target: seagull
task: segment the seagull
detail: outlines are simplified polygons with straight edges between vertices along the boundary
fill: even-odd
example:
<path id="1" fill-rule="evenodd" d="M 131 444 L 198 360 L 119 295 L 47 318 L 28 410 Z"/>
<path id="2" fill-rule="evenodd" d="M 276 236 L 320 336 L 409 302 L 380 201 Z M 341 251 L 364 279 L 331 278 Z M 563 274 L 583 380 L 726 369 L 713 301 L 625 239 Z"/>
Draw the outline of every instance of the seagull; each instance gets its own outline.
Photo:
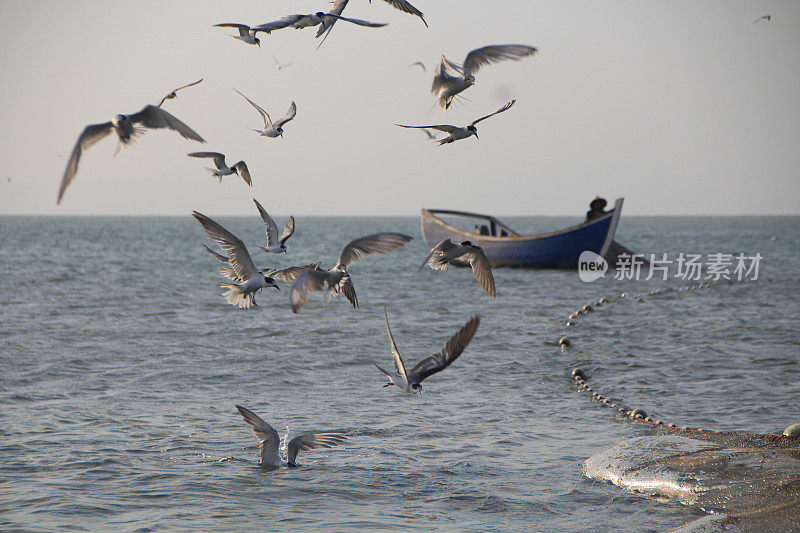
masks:
<path id="1" fill-rule="evenodd" d="M 210 174 L 218 179 L 221 184 L 223 176 L 237 174 L 244 180 L 247 185 L 252 187 L 252 179 L 245 161 L 240 161 L 229 168 L 225 161 L 225 155 L 217 152 L 194 152 L 186 155 L 197 158 L 212 158 L 217 169 L 207 168 Z"/>
<path id="2" fill-rule="evenodd" d="M 279 239 L 278 236 L 278 229 L 275 222 L 257 200 L 254 197 L 254 201 L 264 223 L 267 237 L 267 247 L 258 247 L 268 253 L 286 253 L 286 249 L 285 242 L 293 235 L 295 227 L 295 221 L 293 216 L 290 216 L 288 221 Z"/>
<path id="3" fill-rule="evenodd" d="M 221 283 L 220 287 L 226 290 L 222 294 L 228 303 L 240 308 L 250 308 L 256 306 L 254 295 L 260 288 L 273 287 L 280 290 L 272 278 L 264 274 L 262 270 L 256 268 L 243 242 L 215 221 L 199 212 L 193 211 L 193 215 L 203 227 L 207 234 L 220 246 L 227 256 L 227 263 L 240 281 L 236 281 L 229 283 Z"/>
<path id="4" fill-rule="evenodd" d="M 180 87 L 174 90 L 162 98 L 157 107 L 160 108 L 167 99 L 173 99 L 177 97 L 177 92 L 181 90 L 198 84 L 202 82 L 203 78 L 197 81 Z"/>
<path id="5" fill-rule="evenodd" d="M 292 282 L 307 269 L 316 269 L 322 263 L 318 262 L 301 266 L 293 266 L 277 269 L 268 269 L 265 267 L 258 268 L 263 272 L 265 276 L 288 282 Z M 216 252 L 204 244 L 206 251 L 217 259 L 222 265 L 219 271 L 223 276 L 235 282 L 240 283 L 242 281 L 230 265 L 228 257 L 222 255 Z"/>
<path id="6" fill-rule="evenodd" d="M 331 11 L 325 14 L 324 22 L 318 30 L 316 35 L 317 39 L 325 33 L 322 43 L 327 37 L 336 21 L 341 15 L 350 0 L 335 0 Z M 424 18 L 424 14 L 411 4 L 405 0 L 383 0 L 390 5 L 399 10 L 419 17 L 427 28 L 428 25 Z"/>
<path id="7" fill-rule="evenodd" d="M 771 19 L 771 15 L 766 15 L 758 18 L 753 22 L 756 23 L 757 23 L 761 21 L 761 20 L 770 21 Z"/>
<path id="8" fill-rule="evenodd" d="M 273 56 L 275 62 L 275 66 L 276 70 L 280 70 L 289 66 L 293 64 L 289 63 L 281 65 L 278 60 L 274 53 Z"/>
<path id="9" fill-rule="evenodd" d="M 410 64 L 409 63 L 409 67 L 418 65 L 419 66 L 422 68 L 423 72 L 427 72 L 424 63 L 421 61 L 417 61 Z"/>
<path id="10" fill-rule="evenodd" d="M 438 141 L 440 146 L 444 144 L 451 143 L 455 141 L 468 138 L 473 135 L 478 139 L 477 130 L 475 126 L 479 122 L 497 114 L 506 111 L 515 104 L 516 100 L 512 100 L 501 108 L 494 112 L 475 120 L 465 127 L 460 127 L 452 125 L 439 125 L 413 126 L 398 124 L 395 125 L 406 128 L 435 129 L 450 134 Z"/>
<path id="11" fill-rule="evenodd" d="M 373 254 L 385 254 L 398 248 L 413 240 L 410 236 L 398 233 L 390 233 L 386 232 L 370 235 L 356 239 L 350 242 L 342 249 L 337 264 L 329 270 L 325 270 L 318 267 L 306 270 L 294 281 L 290 291 L 290 299 L 293 313 L 297 313 L 306 303 L 310 293 L 322 290 L 326 285 L 325 303 L 333 295 L 342 292 L 354 307 L 358 310 L 358 300 L 351 278 L 346 268 L 360 258 Z"/>
<path id="12" fill-rule="evenodd" d="M 260 39 L 257 38 L 256 34 L 259 30 L 243 24 L 235 23 L 223 23 L 219 24 L 215 24 L 214 27 L 233 27 L 239 29 L 239 36 L 231 35 L 231 36 L 248 44 L 260 46 Z"/>
<path id="13" fill-rule="evenodd" d="M 278 120 L 273 123 L 265 110 L 259 106 L 238 90 L 233 89 L 250 103 L 262 116 L 265 126 L 265 130 L 252 129 L 261 135 L 266 137 L 275 138 L 279 136 L 283 137 L 283 126 L 290 121 L 296 116 L 297 110 L 296 103 L 292 101 L 285 117 Z"/>
<path id="14" fill-rule="evenodd" d="M 373 363 L 380 371 L 387 375 L 390 381 L 384 387 L 395 385 L 408 393 L 422 394 L 421 382 L 428 377 L 445 369 L 460 356 L 472 339 L 479 325 L 481 317 L 476 314 L 451 338 L 439 352 L 417 363 L 411 370 L 407 371 L 394 340 L 389 326 L 388 317 L 385 310 L 386 328 L 390 343 L 396 374 L 388 372 L 375 363 Z"/>
<path id="15" fill-rule="evenodd" d="M 93 124 L 86 127 L 78 138 L 63 175 L 57 198 L 57 204 L 60 204 L 66 189 L 75 178 L 82 152 L 113 132 L 117 134 L 119 141 L 117 152 L 126 147 L 133 142 L 148 129 L 167 128 L 178 132 L 182 137 L 204 143 L 204 139 L 187 125 L 168 112 L 158 107 L 151 105 L 147 105 L 140 111 L 131 115 L 117 114 L 111 121 L 99 124 Z"/>
<path id="16" fill-rule="evenodd" d="M 347 438 L 345 434 L 338 432 L 310 432 L 295 437 L 288 442 L 287 449 L 287 462 L 282 461 L 279 453 L 280 439 L 275 429 L 247 408 L 237 405 L 236 407 L 246 422 L 251 425 L 260 445 L 259 451 L 260 455 L 259 465 L 275 467 L 285 466 L 292 467 L 297 467 L 296 459 L 299 452 L 319 448 L 330 448 L 344 443 Z"/>
<path id="17" fill-rule="evenodd" d="M 291 27 L 297 29 L 316 26 L 322 24 L 325 28 L 326 20 L 330 17 L 334 20 L 341 20 L 367 27 L 383 27 L 389 25 L 386 23 L 375 23 L 359 19 L 343 17 L 337 14 L 331 13 L 316 12 L 311 14 L 298 14 L 288 15 L 276 21 L 266 23 L 253 28 L 254 31 L 261 31 L 269 33 L 275 30 Z"/>
<path id="18" fill-rule="evenodd" d="M 474 74 L 483 66 L 505 60 L 518 60 L 533 54 L 538 51 L 534 46 L 511 44 L 507 45 L 491 45 L 476 49 L 468 53 L 462 66 L 448 60 L 443 56 L 436 70 L 432 85 L 431 91 L 437 98 L 437 102 L 441 110 L 447 109 L 456 95 L 473 85 L 475 81 Z M 456 71 L 456 76 L 449 74 L 448 69 Z"/>
<path id="19" fill-rule="evenodd" d="M 440 270 L 446 274 L 449 265 L 466 262 L 471 266 L 475 277 L 485 292 L 491 297 L 495 297 L 495 284 L 489 261 L 482 248 L 469 241 L 464 241 L 459 244 L 454 244 L 448 237 L 437 244 L 419 267 L 420 272 L 426 264 L 435 270 Z"/>

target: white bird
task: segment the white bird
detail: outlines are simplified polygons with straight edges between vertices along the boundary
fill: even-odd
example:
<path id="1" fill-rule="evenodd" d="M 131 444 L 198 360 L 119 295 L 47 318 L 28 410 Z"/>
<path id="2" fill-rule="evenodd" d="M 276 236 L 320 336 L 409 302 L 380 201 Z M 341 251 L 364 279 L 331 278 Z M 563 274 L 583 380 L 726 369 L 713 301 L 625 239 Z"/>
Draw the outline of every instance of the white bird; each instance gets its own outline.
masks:
<path id="1" fill-rule="evenodd" d="M 57 197 L 57 203 L 61 202 L 66 189 L 75 178 L 82 152 L 113 132 L 117 134 L 119 141 L 117 152 L 132 143 L 148 129 L 167 128 L 178 132 L 182 137 L 204 143 L 204 139 L 187 125 L 163 109 L 152 105 L 147 105 L 140 111 L 131 115 L 118 114 L 109 122 L 89 125 L 83 130 L 76 143 L 64 172 Z"/>
<path id="2" fill-rule="evenodd" d="M 297 110 L 296 103 L 292 101 L 285 117 L 278 120 L 273 123 L 266 111 L 238 90 L 233 89 L 238 93 L 254 107 L 261 115 L 264 121 L 264 130 L 252 129 L 262 136 L 273 138 L 280 136 L 282 137 L 284 132 L 283 126 L 290 121 L 296 116 Z"/>
<path id="3" fill-rule="evenodd" d="M 247 185 L 252 187 L 252 179 L 245 161 L 240 161 L 229 168 L 225 161 L 225 155 L 217 152 L 193 152 L 186 155 L 197 158 L 212 158 L 217 169 L 211 168 L 207 168 L 210 174 L 218 179 L 221 184 L 223 176 L 237 174 L 244 180 Z"/>
<path id="4" fill-rule="evenodd" d="M 293 235 L 295 227 L 295 221 L 293 216 L 290 216 L 288 221 L 279 239 L 278 236 L 278 229 L 276 224 L 259 202 L 254 197 L 254 201 L 265 226 L 267 241 L 267 247 L 258 247 L 268 253 L 286 253 L 286 249 L 285 242 Z"/>
<path id="5" fill-rule="evenodd" d="M 538 51 L 534 46 L 510 44 L 511 45 L 491 45 L 476 49 L 468 53 L 462 66 L 448 60 L 443 56 L 436 70 L 432 85 L 431 91 L 437 98 L 437 102 L 441 110 L 448 109 L 455 96 L 471 86 L 475 83 L 475 73 L 483 66 L 506 60 L 518 60 L 533 54 Z M 457 75 L 451 75 L 449 69 L 455 71 Z"/>
<path id="6" fill-rule="evenodd" d="M 273 278 L 266 275 L 260 269 L 256 268 L 243 242 L 215 221 L 199 212 L 193 211 L 192 215 L 196 218 L 210 237 L 220 246 L 227 256 L 229 266 L 240 281 L 220 284 L 224 290 L 222 294 L 228 303 L 240 308 L 249 308 L 257 306 L 254 299 L 255 292 L 262 288 L 273 287 L 280 291 Z"/>
<path id="7" fill-rule="evenodd" d="M 239 32 L 239 36 L 233 35 L 230 36 L 249 44 L 260 46 L 260 40 L 256 35 L 258 30 L 247 25 L 236 23 L 223 23 L 219 24 L 215 24 L 214 27 L 230 27 L 237 28 Z"/>
<path id="8" fill-rule="evenodd" d="M 398 126 L 406 128 L 429 129 L 435 129 L 449 134 L 438 141 L 440 146 L 444 144 L 451 143 L 455 141 L 468 138 L 473 135 L 479 139 L 475 125 L 479 122 L 497 114 L 506 111 L 515 104 L 516 100 L 512 100 L 496 111 L 473 121 L 469 125 L 462 127 L 451 125 L 437 125 L 415 126 L 396 124 Z"/>
<path id="9" fill-rule="evenodd" d="M 265 276 L 281 280 L 287 282 L 292 282 L 307 269 L 315 269 L 319 267 L 320 262 L 301 266 L 293 266 L 276 269 L 269 269 L 265 267 L 259 267 Z M 217 259 L 222 265 L 219 271 L 223 276 L 235 282 L 240 283 L 242 281 L 230 265 L 227 257 L 216 252 L 204 244 L 206 251 Z"/>
<path id="10" fill-rule="evenodd" d="M 404 363 L 394 340 L 389 326 L 388 317 L 385 310 L 385 322 L 396 373 L 390 373 L 374 363 L 379 370 L 388 376 L 390 382 L 384 385 L 384 387 L 395 385 L 407 393 L 415 393 L 420 394 L 422 390 L 421 382 L 428 377 L 443 370 L 459 357 L 472 339 L 480 323 L 481 315 L 474 315 L 454 336 L 450 338 L 442 349 L 437 353 L 417 363 L 410 371 L 406 370 Z"/>
<path id="11" fill-rule="evenodd" d="M 278 59 L 274 53 L 273 56 L 275 62 L 275 66 L 276 70 L 280 70 L 289 66 L 293 64 L 291 63 L 284 64 L 282 65 L 280 64 Z"/>
<path id="12" fill-rule="evenodd" d="M 173 99 L 177 97 L 177 92 L 181 90 L 198 84 L 202 82 L 203 78 L 197 81 L 180 87 L 172 91 L 162 98 L 157 107 L 160 108 L 167 99 Z"/>
<path id="13" fill-rule="evenodd" d="M 360 258 L 373 254 L 385 254 L 398 248 L 413 240 L 409 236 L 398 233 L 391 233 L 387 232 L 370 235 L 356 239 L 350 242 L 342 249 L 337 264 L 329 270 L 324 270 L 319 268 L 309 269 L 302 273 L 294 282 L 290 291 L 290 299 L 293 313 L 297 313 L 306 303 L 311 293 L 322 290 L 327 286 L 325 297 L 326 303 L 331 296 L 342 292 L 354 307 L 358 310 L 358 301 L 352 280 L 346 268 Z"/>
<path id="14" fill-rule="evenodd" d="M 338 432 L 310 432 L 295 437 L 288 442 L 287 449 L 287 461 L 283 461 L 280 456 L 280 439 L 275 429 L 247 408 L 237 405 L 236 407 L 246 422 L 251 425 L 260 445 L 259 450 L 260 459 L 259 465 L 277 468 L 281 466 L 297 467 L 296 459 L 299 452 L 319 448 L 330 448 L 344 443 L 347 438 L 345 434 Z"/>
<path id="15" fill-rule="evenodd" d="M 316 36 L 318 38 L 324 34 L 325 36 L 320 44 L 326 39 L 335 23 L 341 15 L 350 0 L 335 0 L 332 8 L 329 12 L 325 14 L 325 18 L 321 26 L 318 30 Z M 427 28 L 428 25 L 424 18 L 424 14 L 406 0 L 383 0 L 396 9 L 419 17 Z"/>
<path id="16" fill-rule="evenodd" d="M 469 264 L 472 268 L 474 276 L 486 293 L 491 297 L 495 297 L 495 283 L 489 261 L 482 248 L 469 241 L 464 241 L 459 244 L 454 244 L 448 237 L 437 244 L 419 267 L 420 272 L 426 264 L 435 270 L 440 270 L 446 274 L 449 264 Z"/>
<path id="17" fill-rule="evenodd" d="M 297 29 L 316 26 L 321 24 L 325 27 L 326 20 L 341 20 L 362 26 L 369 27 L 383 27 L 389 25 L 386 23 L 376 23 L 364 20 L 345 17 L 332 13 L 317 12 L 310 14 L 295 14 L 285 16 L 278 20 L 259 25 L 252 29 L 255 31 L 261 31 L 269 33 L 276 30 L 291 27 Z"/>

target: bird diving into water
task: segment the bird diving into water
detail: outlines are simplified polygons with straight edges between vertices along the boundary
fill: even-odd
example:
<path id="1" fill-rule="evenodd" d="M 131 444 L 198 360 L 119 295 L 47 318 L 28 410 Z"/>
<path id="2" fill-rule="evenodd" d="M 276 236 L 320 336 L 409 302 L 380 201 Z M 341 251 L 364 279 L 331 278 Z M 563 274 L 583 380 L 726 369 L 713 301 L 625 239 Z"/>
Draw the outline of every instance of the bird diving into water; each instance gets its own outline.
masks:
<path id="1" fill-rule="evenodd" d="M 273 123 L 266 111 L 238 90 L 233 89 L 239 94 L 257 110 L 261 115 L 264 122 L 264 130 L 252 129 L 261 135 L 272 138 L 283 137 L 283 126 L 290 121 L 295 118 L 297 111 L 297 107 L 294 101 L 292 101 L 286 115 Z"/>
<path id="2" fill-rule="evenodd" d="M 437 244 L 419 267 L 419 271 L 427 264 L 430 268 L 441 271 L 446 274 L 450 264 L 469 264 L 477 281 L 489 296 L 495 297 L 495 283 L 489 261 L 482 248 L 469 241 L 464 241 L 459 244 L 454 244 L 448 237 Z"/>
<path id="3" fill-rule="evenodd" d="M 195 152 L 187 154 L 189 157 L 202 158 L 212 158 L 217 169 L 211 168 L 207 168 L 208 172 L 214 177 L 218 179 L 221 184 L 222 177 L 228 175 L 237 174 L 243 179 L 248 186 L 252 187 L 252 179 L 248 167 L 244 161 L 240 161 L 229 168 L 225 161 L 225 155 L 217 152 Z"/>
<path id="4" fill-rule="evenodd" d="M 490 117 L 503 112 L 509 109 L 515 104 L 516 100 L 512 100 L 496 111 L 473 121 L 469 125 L 462 127 L 451 125 L 435 125 L 415 126 L 396 124 L 398 126 L 406 128 L 427 129 L 433 129 L 448 133 L 448 135 L 437 141 L 440 146 L 459 140 L 466 139 L 473 135 L 479 139 L 475 125 L 478 123 Z"/>
<path id="5" fill-rule="evenodd" d="M 111 121 L 87 126 L 80 135 L 75 145 L 62 178 L 57 197 L 57 205 L 62 201 L 65 191 L 76 176 L 80 159 L 84 151 L 99 141 L 112 133 L 116 133 L 119 141 L 117 152 L 131 144 L 148 129 L 166 128 L 178 132 L 182 137 L 199 142 L 204 143 L 204 139 L 187 125 L 171 114 L 157 106 L 147 105 L 139 112 L 129 115 L 117 114 Z"/>
<path id="6" fill-rule="evenodd" d="M 157 107 L 161 107 L 167 99 L 173 99 L 177 97 L 177 92 L 181 90 L 198 84 L 202 82 L 203 78 L 195 82 L 184 85 L 175 89 L 162 98 Z"/>
<path id="7" fill-rule="evenodd" d="M 413 238 L 399 233 L 385 232 L 366 236 L 351 241 L 342 249 L 337 264 L 329 270 L 323 270 L 318 267 L 305 270 L 294 282 L 290 291 L 290 299 L 293 313 L 297 313 L 307 302 L 309 295 L 314 292 L 322 290 L 327 286 L 325 301 L 341 291 L 354 307 L 358 310 L 358 299 L 347 267 L 360 258 L 374 254 L 384 254 L 403 246 Z"/>
<path id="8" fill-rule="evenodd" d="M 394 340 L 389 326 L 388 315 L 385 310 L 385 322 L 396 373 L 390 373 L 375 363 L 376 367 L 388 377 L 390 381 L 384 387 L 395 385 L 405 392 L 419 395 L 422 391 L 422 381 L 428 377 L 443 370 L 459 357 L 472 339 L 480 323 L 481 315 L 474 315 L 454 336 L 450 338 L 442 349 L 435 354 L 417 363 L 411 370 L 407 370 Z"/>
<path id="9" fill-rule="evenodd" d="M 277 468 L 281 466 L 295 467 L 299 466 L 296 461 L 298 453 L 316 448 L 330 448 L 344 443 L 347 438 L 345 434 L 338 432 L 311 432 L 300 435 L 289 440 L 287 445 L 286 462 L 280 458 L 280 439 L 275 429 L 247 408 L 235 405 L 239 412 L 247 423 L 251 425 L 259 443 L 259 465 L 261 466 Z"/>
<path id="10" fill-rule="evenodd" d="M 483 66 L 506 60 L 519 60 L 537 52 L 537 48 L 527 45 L 509 44 L 507 45 L 491 45 L 476 49 L 468 53 L 462 65 L 457 64 L 442 56 L 439 64 L 435 71 L 431 92 L 436 96 L 438 105 L 441 111 L 447 109 L 458 94 L 475 84 L 475 73 Z M 456 75 L 451 75 L 450 70 L 454 71 Z"/>

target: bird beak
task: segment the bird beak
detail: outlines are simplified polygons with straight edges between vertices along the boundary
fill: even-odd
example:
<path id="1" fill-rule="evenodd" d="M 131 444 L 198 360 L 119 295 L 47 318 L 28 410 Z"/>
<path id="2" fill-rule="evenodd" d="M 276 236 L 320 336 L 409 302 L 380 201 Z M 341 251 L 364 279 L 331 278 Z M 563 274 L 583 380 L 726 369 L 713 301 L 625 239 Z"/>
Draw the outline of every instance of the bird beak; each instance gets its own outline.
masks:
<path id="1" fill-rule="evenodd" d="M 273 285 L 276 289 L 280 291 L 280 287 L 276 285 Z"/>
<path id="2" fill-rule="evenodd" d="M 259 48 L 261 47 L 260 42 L 255 43 L 257 44 Z"/>
<path id="3" fill-rule="evenodd" d="M 479 139 L 478 134 L 476 133 L 473 134 L 476 136 L 476 139 Z"/>

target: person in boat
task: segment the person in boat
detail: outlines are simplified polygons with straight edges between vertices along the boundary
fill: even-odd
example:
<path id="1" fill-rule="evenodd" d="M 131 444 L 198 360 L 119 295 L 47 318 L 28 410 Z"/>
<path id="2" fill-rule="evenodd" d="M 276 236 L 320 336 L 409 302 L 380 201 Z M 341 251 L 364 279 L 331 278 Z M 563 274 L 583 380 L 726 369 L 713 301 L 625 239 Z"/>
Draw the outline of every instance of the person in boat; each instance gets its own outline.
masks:
<path id="1" fill-rule="evenodd" d="M 598 218 L 606 213 L 605 208 L 607 204 L 606 200 L 598 196 L 590 202 L 589 206 L 590 210 L 586 214 L 586 222 L 589 222 Z"/>

